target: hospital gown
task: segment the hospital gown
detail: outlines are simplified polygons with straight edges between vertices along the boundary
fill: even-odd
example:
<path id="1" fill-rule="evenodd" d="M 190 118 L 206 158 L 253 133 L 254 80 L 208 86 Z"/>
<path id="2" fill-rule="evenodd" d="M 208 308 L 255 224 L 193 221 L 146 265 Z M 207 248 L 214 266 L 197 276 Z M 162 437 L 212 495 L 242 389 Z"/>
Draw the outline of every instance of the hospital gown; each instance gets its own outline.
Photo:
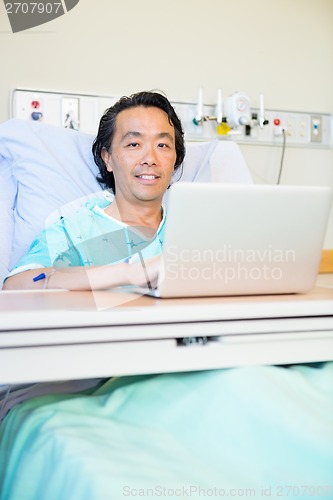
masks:
<path id="1" fill-rule="evenodd" d="M 107 215 L 104 210 L 109 204 L 108 200 L 96 199 L 88 202 L 77 212 L 66 218 L 62 217 L 55 224 L 41 232 L 33 242 L 28 252 L 17 264 L 8 276 L 10 276 L 29 269 L 54 267 L 87 266 L 108 265 L 125 261 L 135 254 L 140 254 L 143 259 L 160 255 L 163 242 L 166 215 L 164 209 L 162 220 L 156 234 L 151 238 L 145 236 L 144 228 L 130 226 Z"/>

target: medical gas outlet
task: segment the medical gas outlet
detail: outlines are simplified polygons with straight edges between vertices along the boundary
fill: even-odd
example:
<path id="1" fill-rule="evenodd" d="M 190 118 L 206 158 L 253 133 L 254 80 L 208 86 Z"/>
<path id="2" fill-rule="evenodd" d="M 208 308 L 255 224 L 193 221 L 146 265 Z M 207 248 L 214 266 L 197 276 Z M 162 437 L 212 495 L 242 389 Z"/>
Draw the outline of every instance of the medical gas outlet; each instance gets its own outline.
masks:
<path id="1" fill-rule="evenodd" d="M 249 99 L 245 94 L 240 92 L 236 92 L 231 96 L 225 99 L 223 103 L 223 109 L 227 124 L 232 128 L 236 128 L 241 125 L 245 126 L 250 124 L 251 118 L 251 114 L 250 103 Z"/>
<path id="2" fill-rule="evenodd" d="M 260 95 L 260 111 L 254 115 L 251 112 L 250 100 L 244 92 L 236 92 L 223 100 L 222 95 L 222 90 L 218 89 L 217 101 L 214 112 L 216 113 L 210 114 L 205 113 L 203 98 L 203 89 L 201 86 L 199 89 L 196 113 L 192 121 L 195 126 L 202 126 L 206 122 L 215 121 L 217 125 L 216 133 L 220 136 L 225 136 L 229 134 L 237 134 L 239 127 L 245 127 L 247 136 L 251 134 L 251 129 L 258 126 L 262 128 L 269 123 L 264 114 L 264 107 L 263 94 Z"/>
<path id="3" fill-rule="evenodd" d="M 215 109 L 215 114 L 211 115 L 204 114 L 203 94 L 203 90 L 200 86 L 198 94 L 197 112 L 192 122 L 196 125 L 201 125 L 206 121 L 216 121 L 218 126 L 225 124 L 228 126 L 221 127 L 225 130 L 230 130 L 236 128 L 241 125 L 250 125 L 251 115 L 250 102 L 248 96 L 241 92 L 237 92 L 223 100 L 222 97 L 222 93 L 221 89 L 218 89 L 217 103 Z"/>

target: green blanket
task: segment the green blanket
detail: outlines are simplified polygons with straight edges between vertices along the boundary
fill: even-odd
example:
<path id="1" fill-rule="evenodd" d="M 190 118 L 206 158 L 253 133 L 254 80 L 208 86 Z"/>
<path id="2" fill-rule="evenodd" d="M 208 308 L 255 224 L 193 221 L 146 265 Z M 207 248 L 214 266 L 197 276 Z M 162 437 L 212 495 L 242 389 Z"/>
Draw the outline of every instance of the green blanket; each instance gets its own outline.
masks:
<path id="1" fill-rule="evenodd" d="M 233 497 L 238 498 L 333 499 L 333 363 L 311 365 L 298 365 L 287 367 L 249 367 L 202 372 L 114 378 L 91 394 L 41 397 L 26 402 L 14 408 L 7 416 L 0 429 L 0 500 L 118 500 L 129 498 L 171 498 L 192 499 Z"/>

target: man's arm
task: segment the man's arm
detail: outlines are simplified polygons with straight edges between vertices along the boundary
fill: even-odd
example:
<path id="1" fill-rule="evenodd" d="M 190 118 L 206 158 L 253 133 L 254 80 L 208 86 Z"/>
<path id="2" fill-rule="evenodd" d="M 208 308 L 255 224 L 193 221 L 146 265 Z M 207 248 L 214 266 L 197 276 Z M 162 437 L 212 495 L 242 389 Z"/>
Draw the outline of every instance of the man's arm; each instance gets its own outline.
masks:
<path id="1" fill-rule="evenodd" d="M 86 290 L 100 290 L 125 285 L 130 285 L 145 286 L 147 283 L 147 275 L 151 283 L 156 282 L 160 266 L 161 257 L 157 256 L 146 260 L 144 269 L 140 262 L 131 264 L 125 263 L 120 263 L 108 266 L 84 267 L 50 268 L 42 268 L 25 271 L 8 277 L 3 286 L 3 290 L 34 289 L 49 289 Z M 45 277 L 34 281 L 35 278 L 44 273 Z"/>

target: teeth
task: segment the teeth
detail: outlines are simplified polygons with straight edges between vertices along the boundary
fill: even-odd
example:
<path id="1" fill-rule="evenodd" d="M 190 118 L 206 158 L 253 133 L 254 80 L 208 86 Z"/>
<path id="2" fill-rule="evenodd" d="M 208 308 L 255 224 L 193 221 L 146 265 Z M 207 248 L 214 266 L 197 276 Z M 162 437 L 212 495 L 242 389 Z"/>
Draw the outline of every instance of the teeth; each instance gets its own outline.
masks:
<path id="1" fill-rule="evenodd" d="M 156 178 L 157 178 L 157 176 L 151 175 L 140 175 L 137 177 L 148 180 L 152 180 Z"/>

